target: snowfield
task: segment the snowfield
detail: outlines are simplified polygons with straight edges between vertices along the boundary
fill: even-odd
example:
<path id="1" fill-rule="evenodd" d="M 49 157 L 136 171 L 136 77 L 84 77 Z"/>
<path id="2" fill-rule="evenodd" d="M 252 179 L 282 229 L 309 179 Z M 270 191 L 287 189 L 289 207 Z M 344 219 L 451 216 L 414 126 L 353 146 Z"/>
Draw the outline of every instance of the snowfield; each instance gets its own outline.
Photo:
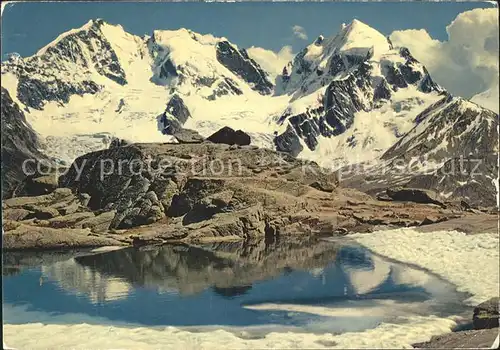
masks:
<path id="1" fill-rule="evenodd" d="M 318 107 L 325 94 L 326 87 L 333 80 L 345 79 L 352 67 L 335 75 L 317 75 L 314 70 L 328 71 L 336 54 L 371 55 L 369 63 L 372 68 L 373 85 L 383 78 L 382 71 L 386 65 L 405 63 L 398 48 L 392 48 L 385 36 L 359 21 L 355 20 L 330 37 L 322 37 L 305 48 L 304 64 L 310 65 L 310 73 L 299 73 L 299 68 L 286 65 L 292 70 L 289 83 L 284 87 L 280 76 L 275 78 L 273 72 L 265 73 L 276 85 L 272 94 L 260 94 L 253 85 L 221 63 L 217 57 L 217 45 L 228 39 L 195 33 L 187 29 L 171 30 L 156 30 L 149 36 L 140 37 L 126 32 L 121 26 L 98 21 L 91 21 L 81 27 L 62 34 L 31 57 L 13 59 L 2 66 L 2 85 L 25 112 L 27 120 L 45 141 L 44 153 L 69 163 L 82 154 L 107 147 L 112 136 L 134 142 L 170 142 L 172 137 L 161 133 L 159 118 L 173 94 L 180 96 L 191 114 L 184 127 L 194 129 L 206 138 L 224 125 L 250 133 L 254 145 L 275 149 L 273 138 L 287 129 L 288 121 L 278 124 L 278 119 L 288 112 L 296 116 Z M 315 136 L 318 140 L 318 147 L 312 152 L 301 138 L 303 150 L 299 157 L 319 162 L 328 167 L 335 167 L 375 159 L 414 126 L 414 117 L 441 97 L 435 92 L 425 93 L 410 85 L 394 92 L 390 100 L 369 111 L 356 112 L 353 126 L 344 133 L 334 137 Z M 17 92 L 22 81 L 17 74 L 19 67 L 35 68 L 36 73 L 30 73 L 29 77 L 49 86 L 56 80 L 81 88 L 84 81 L 94 82 L 100 88 L 96 93 L 72 94 L 66 103 L 48 96 L 40 109 L 28 107 L 21 102 Z M 231 91 L 214 98 L 214 92 L 229 79 L 239 92 Z M 116 66 L 126 83 L 122 84 L 108 77 L 117 75 Z M 104 62 L 99 66 L 93 65 L 96 60 Z M 94 134 L 110 136 L 106 140 Z M 164 73 L 173 69 L 178 73 Z M 61 92 L 54 87 L 56 96 Z M 238 46 L 230 44 L 236 51 Z"/>
<path id="2" fill-rule="evenodd" d="M 13 325 L 15 324 L 4 324 L 4 341 L 7 346 L 22 349 L 136 349 L 220 349 L 221 343 L 230 349 L 281 348 L 293 349 L 353 348 L 411 348 L 410 344 L 420 341 L 424 341 L 435 335 L 447 332 L 456 324 L 453 320 L 434 317 L 404 317 L 399 321 L 408 321 L 404 324 L 396 324 L 384 323 L 373 329 L 362 332 L 352 332 L 339 335 L 292 332 L 270 332 L 262 338 L 252 339 L 245 336 L 245 330 L 232 331 L 217 329 L 195 332 L 174 327 L 147 327 L 118 325 L 110 325 L 110 321 L 101 319 L 91 320 L 87 315 L 50 316 L 50 324 L 36 323 Z M 24 310 L 20 307 L 15 307 L 14 311 L 19 315 L 28 316 L 33 312 Z M 72 318 L 86 320 L 87 323 L 67 325 L 62 323 L 71 322 Z M 61 324 L 56 324 L 59 317 Z M 103 322 L 99 325 L 90 323 Z"/>

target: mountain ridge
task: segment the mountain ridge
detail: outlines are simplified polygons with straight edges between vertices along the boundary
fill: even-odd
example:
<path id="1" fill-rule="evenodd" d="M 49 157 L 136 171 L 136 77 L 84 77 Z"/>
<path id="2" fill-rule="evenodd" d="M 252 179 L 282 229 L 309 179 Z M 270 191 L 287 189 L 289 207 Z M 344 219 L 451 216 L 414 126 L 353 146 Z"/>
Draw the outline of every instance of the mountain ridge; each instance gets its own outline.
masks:
<path id="1" fill-rule="evenodd" d="M 426 68 L 405 48 L 395 48 L 387 37 L 362 22 L 354 20 L 330 37 L 318 37 L 285 66 L 282 74 L 273 79 L 246 50 L 223 38 L 199 34 L 187 29 L 154 31 L 141 37 L 127 33 L 121 25 L 112 25 L 98 19 L 62 34 L 32 56 L 2 62 L 2 84 L 26 115 L 28 122 L 45 142 L 45 150 L 50 156 L 69 162 L 88 151 L 107 147 L 113 136 L 133 142 L 171 142 L 171 130 L 184 127 L 197 130 L 204 138 L 224 126 L 243 130 L 251 136 L 253 145 L 274 149 L 317 162 L 324 167 L 335 169 L 346 165 L 378 160 L 418 124 L 417 116 L 448 94 L 444 89 L 434 82 Z M 85 141 L 75 143 L 75 137 Z"/>

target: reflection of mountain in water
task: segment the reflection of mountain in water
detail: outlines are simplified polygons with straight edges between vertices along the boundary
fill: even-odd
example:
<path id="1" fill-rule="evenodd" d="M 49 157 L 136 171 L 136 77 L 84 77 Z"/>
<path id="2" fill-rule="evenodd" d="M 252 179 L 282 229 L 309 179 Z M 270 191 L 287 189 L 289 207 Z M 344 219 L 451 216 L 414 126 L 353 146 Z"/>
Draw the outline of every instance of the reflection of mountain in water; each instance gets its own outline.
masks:
<path id="1" fill-rule="evenodd" d="M 239 295 L 246 292 L 254 282 L 275 278 L 288 270 L 309 270 L 322 268 L 330 262 L 335 260 L 338 247 L 330 242 L 320 241 L 312 242 L 304 241 L 300 243 L 288 240 L 267 245 L 263 242 L 250 243 L 246 242 L 229 242 L 198 246 L 177 246 L 169 245 L 151 248 L 147 250 L 126 249 L 103 254 L 75 258 L 77 262 L 83 266 L 88 266 L 106 275 L 119 277 L 133 284 L 165 291 L 175 290 L 184 295 L 188 295 L 198 293 L 211 286 L 218 294 L 226 296 Z"/>
<path id="2" fill-rule="evenodd" d="M 97 271 L 88 267 L 83 266 L 77 263 L 74 259 L 54 263 L 48 266 L 42 266 L 41 270 L 43 275 L 49 279 L 58 283 L 60 287 L 67 291 L 81 295 L 86 295 L 92 303 L 102 302 L 120 299 L 127 297 L 130 290 L 130 285 L 125 280 L 104 275 Z"/>

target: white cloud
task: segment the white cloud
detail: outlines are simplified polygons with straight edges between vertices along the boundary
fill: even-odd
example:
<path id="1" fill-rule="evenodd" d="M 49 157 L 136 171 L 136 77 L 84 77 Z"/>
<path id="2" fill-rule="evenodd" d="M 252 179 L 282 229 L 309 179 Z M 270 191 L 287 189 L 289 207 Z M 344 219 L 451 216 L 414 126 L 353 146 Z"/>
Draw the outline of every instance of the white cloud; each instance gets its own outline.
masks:
<path id="1" fill-rule="evenodd" d="M 451 93 L 468 98 L 489 89 L 497 83 L 499 70 L 498 63 L 499 38 L 498 31 L 498 9 L 476 9 L 459 14 L 447 27 L 448 40 L 441 42 L 432 38 L 424 29 L 414 30 L 395 31 L 389 36 L 395 46 L 403 46 L 408 47 L 414 57 L 425 65 L 434 79 Z"/>
<path id="2" fill-rule="evenodd" d="M 271 50 L 264 49 L 259 47 L 252 47 L 247 49 L 249 56 L 257 62 L 264 70 L 270 74 L 273 78 L 282 73 L 283 69 L 287 63 L 293 59 L 294 55 L 291 46 L 285 46 L 277 53 Z"/>
<path id="3" fill-rule="evenodd" d="M 292 28 L 292 29 L 294 36 L 302 40 L 307 40 L 308 38 L 307 34 L 305 30 L 302 26 L 296 25 L 295 24 Z"/>

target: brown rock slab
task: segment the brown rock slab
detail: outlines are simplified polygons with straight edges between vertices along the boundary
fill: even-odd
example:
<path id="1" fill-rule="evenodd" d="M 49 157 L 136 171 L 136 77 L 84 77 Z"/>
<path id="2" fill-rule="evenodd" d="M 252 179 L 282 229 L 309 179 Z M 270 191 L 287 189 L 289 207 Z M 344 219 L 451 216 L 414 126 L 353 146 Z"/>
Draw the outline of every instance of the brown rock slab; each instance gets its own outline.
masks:
<path id="1" fill-rule="evenodd" d="M 498 328 L 494 329 L 472 330 L 466 331 L 454 332 L 442 335 L 432 337 L 431 340 L 426 342 L 413 344 L 414 349 L 415 348 L 444 349 L 461 349 L 459 348 L 470 349 L 491 348 L 495 340 L 499 333 Z"/>
<path id="2" fill-rule="evenodd" d="M 48 225 L 53 228 L 69 228 L 74 227 L 81 221 L 95 217 L 94 213 L 90 212 L 83 212 L 79 213 L 74 213 L 54 218 L 48 220 Z"/>
<path id="3" fill-rule="evenodd" d="M 88 229 L 66 229 L 62 230 L 48 227 L 42 227 L 20 224 L 16 228 L 5 232 L 3 236 L 3 249 L 10 250 L 39 249 L 51 249 L 85 247 L 93 247 L 113 245 L 123 245 L 124 243 L 114 239 L 106 237 L 88 235 L 92 232 Z"/>

